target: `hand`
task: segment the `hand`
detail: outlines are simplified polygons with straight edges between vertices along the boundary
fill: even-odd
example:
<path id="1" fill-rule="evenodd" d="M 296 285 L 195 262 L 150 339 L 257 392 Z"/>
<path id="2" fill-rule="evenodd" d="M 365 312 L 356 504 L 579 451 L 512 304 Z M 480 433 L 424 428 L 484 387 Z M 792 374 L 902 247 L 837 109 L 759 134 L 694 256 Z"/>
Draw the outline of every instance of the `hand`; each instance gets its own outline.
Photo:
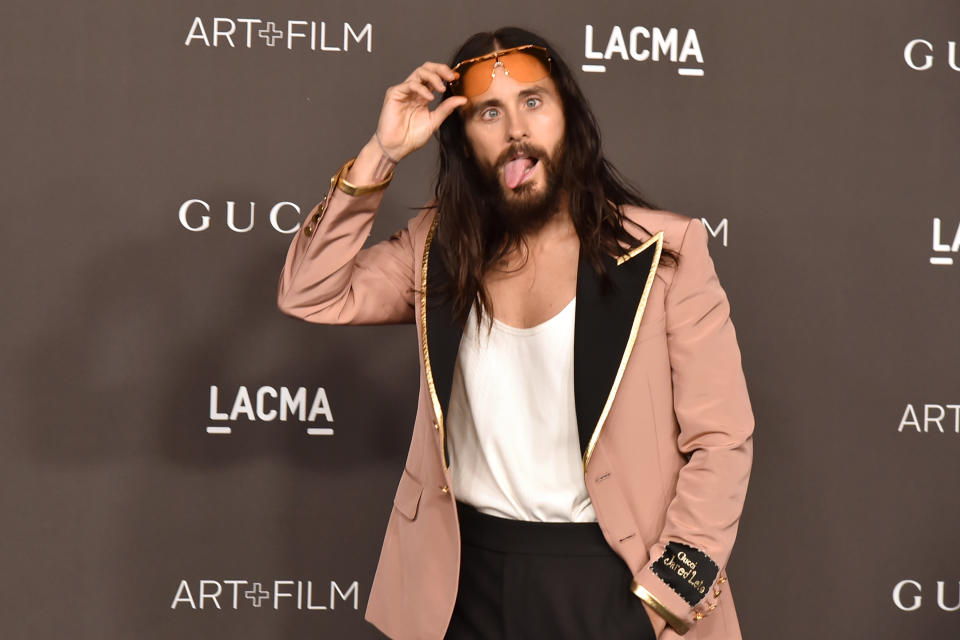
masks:
<path id="1" fill-rule="evenodd" d="M 397 161 L 424 145 L 447 117 L 458 107 L 467 103 L 467 97 L 453 96 L 443 101 L 431 112 L 428 105 L 435 99 L 434 92 L 444 93 L 445 83 L 453 80 L 459 76 L 443 63 L 426 62 L 411 73 L 403 83 L 388 88 L 378 122 L 377 131 L 384 151 Z"/>

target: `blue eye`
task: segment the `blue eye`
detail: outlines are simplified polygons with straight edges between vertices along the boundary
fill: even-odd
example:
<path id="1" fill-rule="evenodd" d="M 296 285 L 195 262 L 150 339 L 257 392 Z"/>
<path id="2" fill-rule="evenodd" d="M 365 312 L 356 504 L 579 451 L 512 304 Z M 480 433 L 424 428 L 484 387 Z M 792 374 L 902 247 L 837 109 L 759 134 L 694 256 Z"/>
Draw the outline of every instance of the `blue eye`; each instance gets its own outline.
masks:
<path id="1" fill-rule="evenodd" d="M 481 119 L 491 119 L 497 116 L 499 112 L 496 108 L 488 108 L 481 113 Z"/>
<path id="2" fill-rule="evenodd" d="M 529 97 L 526 101 L 526 105 L 531 108 L 534 108 L 540 104 L 540 99 L 536 97 Z"/>

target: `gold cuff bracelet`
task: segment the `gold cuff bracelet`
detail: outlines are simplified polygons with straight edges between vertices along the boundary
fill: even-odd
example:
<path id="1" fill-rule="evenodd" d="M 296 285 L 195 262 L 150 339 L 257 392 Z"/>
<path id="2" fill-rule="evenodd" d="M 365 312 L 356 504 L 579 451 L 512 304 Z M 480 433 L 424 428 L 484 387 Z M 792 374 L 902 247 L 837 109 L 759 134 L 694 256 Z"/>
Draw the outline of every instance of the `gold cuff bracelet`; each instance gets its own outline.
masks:
<path id="1" fill-rule="evenodd" d="M 359 186 L 349 182 L 344 178 L 357 158 L 352 158 L 345 163 L 331 179 L 331 188 L 335 186 L 345 193 L 351 196 L 359 196 L 375 192 L 386 188 L 393 178 L 394 172 L 392 167 L 387 177 L 382 181 L 376 184 Z"/>

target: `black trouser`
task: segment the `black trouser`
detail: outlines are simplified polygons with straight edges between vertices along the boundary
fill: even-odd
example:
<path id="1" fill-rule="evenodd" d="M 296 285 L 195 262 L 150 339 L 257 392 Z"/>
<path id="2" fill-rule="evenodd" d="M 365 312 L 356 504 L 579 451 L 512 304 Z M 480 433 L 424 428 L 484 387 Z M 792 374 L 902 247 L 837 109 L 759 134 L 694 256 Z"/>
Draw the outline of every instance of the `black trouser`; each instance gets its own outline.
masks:
<path id="1" fill-rule="evenodd" d="M 608 546 L 597 523 L 544 523 L 510 520 L 487 515 L 466 504 L 458 502 L 461 536 L 461 567 L 457 599 L 446 638 L 450 640 L 522 640 L 605 639 L 654 640 L 654 632 L 641 600 L 630 591 L 631 573 L 621 558 Z"/>

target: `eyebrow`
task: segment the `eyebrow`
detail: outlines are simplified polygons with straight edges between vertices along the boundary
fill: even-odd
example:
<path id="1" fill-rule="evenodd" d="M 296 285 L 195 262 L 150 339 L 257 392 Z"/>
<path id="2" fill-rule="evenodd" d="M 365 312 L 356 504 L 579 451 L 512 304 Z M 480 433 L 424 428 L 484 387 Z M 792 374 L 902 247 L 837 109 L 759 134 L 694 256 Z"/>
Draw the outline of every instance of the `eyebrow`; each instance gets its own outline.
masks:
<path id="1" fill-rule="evenodd" d="M 494 98 L 486 100 L 471 107 L 469 113 L 470 117 L 490 107 L 502 107 L 503 103 L 500 99 Z M 549 93 L 548 87 L 536 85 L 535 86 L 519 92 L 518 96 L 521 100 L 535 94 Z"/>

